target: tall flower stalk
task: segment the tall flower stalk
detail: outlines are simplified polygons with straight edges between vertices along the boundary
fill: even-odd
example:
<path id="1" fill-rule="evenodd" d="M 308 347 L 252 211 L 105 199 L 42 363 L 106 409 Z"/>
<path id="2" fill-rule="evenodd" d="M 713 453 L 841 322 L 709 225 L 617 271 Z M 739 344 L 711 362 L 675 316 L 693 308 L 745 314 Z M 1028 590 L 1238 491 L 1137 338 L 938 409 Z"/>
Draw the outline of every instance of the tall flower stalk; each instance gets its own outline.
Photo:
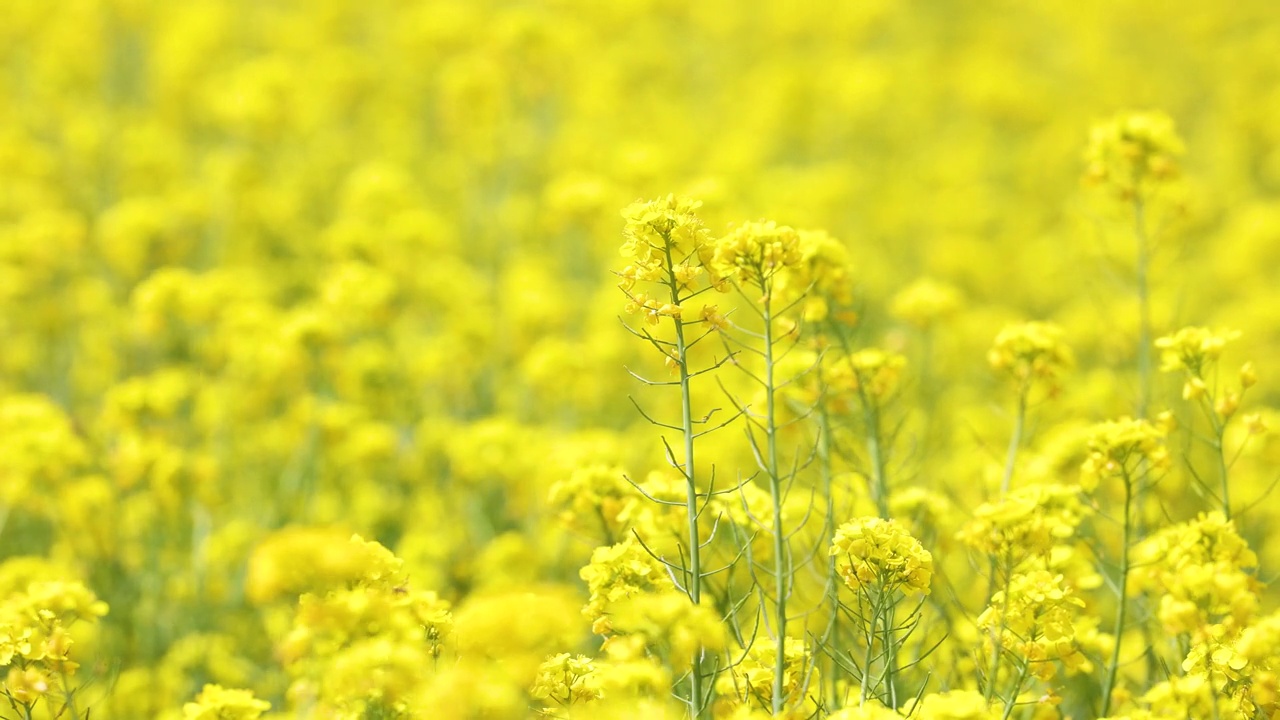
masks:
<path id="1" fill-rule="evenodd" d="M 804 296 L 787 298 L 782 274 L 798 267 L 802 260 L 800 235 L 796 230 L 770 222 L 747 223 L 732 231 L 717 243 L 715 259 L 718 268 L 736 287 L 759 322 L 759 332 L 735 324 L 735 336 L 727 340 L 743 351 L 760 359 L 760 371 L 753 372 L 739 363 L 758 386 L 764 401 L 764 413 L 742 407 L 748 420 L 747 436 L 759 470 L 767 481 L 772 509 L 772 616 L 770 624 L 776 647 L 770 707 L 774 715 L 782 712 L 793 699 L 788 696 L 786 684 L 788 603 L 792 590 L 793 561 L 789 539 L 795 529 L 785 528 L 783 506 L 796 472 L 794 468 L 784 471 L 781 466 L 778 434 L 780 429 L 778 394 L 782 383 L 788 379 L 779 377 L 778 366 L 781 356 L 794 347 L 799 325 L 786 315 Z M 789 346 L 780 347 L 789 338 Z"/>
<path id="2" fill-rule="evenodd" d="M 1006 326 L 997 336 L 988 355 L 988 362 L 994 370 L 1008 375 L 1015 384 L 1016 402 L 1014 422 L 1002 477 L 1000 492 L 1002 496 L 1009 492 L 1019 449 L 1024 439 L 1027 413 L 1033 390 L 1040 388 L 1046 396 L 1053 397 L 1060 391 L 1059 382 L 1060 375 L 1073 364 L 1073 357 L 1069 347 L 1062 342 L 1063 330 L 1053 323 L 1029 322 Z"/>
<path id="3" fill-rule="evenodd" d="M 1085 180 L 1088 184 L 1104 187 L 1120 202 L 1127 206 L 1131 217 L 1135 257 L 1134 281 L 1139 323 L 1136 353 L 1138 395 L 1136 402 L 1135 416 L 1141 419 L 1149 417 L 1152 391 L 1152 331 L 1150 278 L 1151 260 L 1154 251 L 1149 224 L 1149 211 L 1153 201 L 1175 181 L 1180 173 L 1176 159 L 1186 151 L 1171 118 L 1160 112 L 1126 112 L 1097 124 L 1092 128 L 1085 156 L 1086 165 Z"/>
<path id="4" fill-rule="evenodd" d="M 704 305 L 699 312 L 686 314 L 694 299 L 712 289 L 718 282 L 710 268 L 713 249 L 707 230 L 696 215 L 700 202 L 669 195 L 655 201 L 634 203 L 622 212 L 626 221 L 622 254 L 632 262 L 619 273 L 622 291 L 627 295 L 626 311 L 644 315 L 644 325 L 629 330 L 664 356 L 667 367 L 677 378 L 673 381 L 657 381 L 635 376 L 648 385 L 678 387 L 680 395 L 680 424 L 658 422 L 636 404 L 643 416 L 657 427 L 680 434 L 680 453 L 663 438 L 668 463 L 684 478 L 687 531 L 682 550 L 684 562 L 679 568 L 683 590 L 695 606 L 702 604 L 706 575 L 702 555 L 706 543 L 698 523 L 710 491 L 701 489 L 695 457 L 695 439 L 703 432 L 693 410 L 691 380 L 720 366 L 718 362 L 697 370 L 691 369 L 691 349 L 718 328 L 723 320 L 714 306 Z M 702 718 L 710 712 L 715 674 L 701 648 L 695 648 L 685 696 L 691 717 Z M 654 296 L 642 289 L 645 285 L 655 287 Z"/>
<path id="5" fill-rule="evenodd" d="M 1223 388 L 1218 381 L 1218 361 L 1225 345 L 1241 336 L 1238 331 L 1222 329 L 1216 331 L 1201 327 L 1185 327 L 1170 335 L 1159 338 L 1153 345 L 1162 351 L 1161 371 L 1179 373 L 1184 377 L 1183 398 L 1195 404 L 1200 410 L 1210 428 L 1211 436 L 1206 440 L 1214 457 L 1219 486 L 1216 491 L 1202 478 L 1196 477 L 1205 491 L 1219 501 L 1220 509 L 1227 520 L 1232 519 L 1232 512 L 1229 476 L 1231 462 L 1225 446 L 1227 425 L 1237 413 L 1244 394 L 1257 382 L 1256 371 L 1251 362 L 1244 363 L 1239 374 L 1238 389 Z"/>
<path id="6" fill-rule="evenodd" d="M 1131 570 L 1131 548 L 1140 539 L 1136 534 L 1135 501 L 1151 482 L 1152 474 L 1167 467 L 1170 460 L 1164 444 L 1165 430 L 1141 419 L 1123 418 L 1095 425 L 1088 441 L 1088 456 L 1082 467 L 1081 486 L 1089 493 L 1105 493 L 1118 484 L 1122 499 L 1121 534 L 1118 575 L 1115 580 L 1116 600 L 1113 628 L 1114 643 L 1102 685 L 1102 705 L 1099 717 L 1107 716 L 1112 704 L 1118 680 L 1124 632 L 1127 626 L 1128 592 Z"/>

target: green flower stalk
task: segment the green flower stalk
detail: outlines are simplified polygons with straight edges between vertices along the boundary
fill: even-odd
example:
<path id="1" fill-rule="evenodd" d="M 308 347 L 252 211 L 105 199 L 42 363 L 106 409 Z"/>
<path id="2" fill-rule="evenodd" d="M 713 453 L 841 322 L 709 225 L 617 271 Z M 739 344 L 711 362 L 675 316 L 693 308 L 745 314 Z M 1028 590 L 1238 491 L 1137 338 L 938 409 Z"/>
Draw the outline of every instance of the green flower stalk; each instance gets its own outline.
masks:
<path id="1" fill-rule="evenodd" d="M 1135 417 L 1147 418 L 1151 401 L 1152 365 L 1151 347 L 1152 329 L 1149 279 L 1152 248 L 1147 216 L 1148 207 L 1152 200 L 1175 181 L 1179 174 L 1177 159 L 1186 151 L 1171 118 L 1161 112 L 1126 112 L 1092 127 L 1085 155 L 1086 167 L 1085 180 L 1088 184 L 1104 187 L 1119 201 L 1128 204 L 1131 209 L 1135 247 L 1135 286 L 1139 315 L 1139 335 L 1137 345 L 1138 396 Z"/>
<path id="2" fill-rule="evenodd" d="M 696 471 L 695 440 L 699 433 L 692 407 L 691 382 L 695 376 L 714 370 L 719 364 L 698 371 L 690 370 L 690 349 L 724 322 L 712 306 L 704 306 L 698 317 L 685 317 L 685 307 L 695 298 L 722 283 L 711 268 L 713 248 L 707 231 L 695 214 L 701 203 L 689 199 L 669 196 L 654 201 L 634 203 L 622 212 L 626 222 L 622 254 L 633 262 L 620 272 L 620 286 L 628 298 L 627 312 L 643 314 L 646 326 L 669 326 L 672 331 L 662 338 L 644 327 L 630 330 L 664 355 L 667 366 L 678 378 L 674 381 L 659 382 L 642 379 L 646 384 L 676 386 L 680 392 L 681 419 L 679 425 L 661 423 L 644 414 L 654 425 L 680 433 L 683 455 L 679 457 L 667 446 L 668 460 L 685 480 L 686 493 L 687 535 L 684 545 L 688 566 L 681 568 L 685 591 L 693 605 L 701 604 L 706 574 L 701 557 L 705 543 L 698 525 L 706 493 L 700 490 Z M 713 681 L 704 665 L 703 653 L 698 649 L 688 674 L 689 685 L 685 699 L 694 718 L 705 717 L 711 708 Z M 641 284 L 658 287 L 654 296 L 640 290 Z M 690 338 L 690 328 L 706 327 L 698 337 Z"/>
<path id="3" fill-rule="evenodd" d="M 988 362 L 994 370 L 1008 375 L 1015 383 L 1017 400 L 1013 427 L 1000 489 L 1001 495 L 1007 494 L 1011 485 L 1017 454 L 1024 438 L 1026 417 L 1033 390 L 1040 388 L 1049 397 L 1056 396 L 1060 390 L 1059 376 L 1073 364 L 1073 357 L 1069 347 L 1062 342 L 1063 330 L 1053 323 L 1028 322 L 1007 326 L 998 334 L 988 355 Z"/>
<path id="4" fill-rule="evenodd" d="M 863 632 L 864 653 L 860 670 L 860 703 L 873 699 L 895 709 L 899 706 L 896 680 L 898 651 L 904 635 L 914 628 L 919 619 L 919 605 L 912 609 L 906 622 L 896 620 L 897 608 L 905 595 L 929 593 L 933 572 L 932 555 L 902 527 L 893 521 L 868 516 L 844 523 L 835 532 L 829 554 L 836 559 L 836 569 L 844 584 L 857 595 L 852 611 Z"/>
<path id="5" fill-rule="evenodd" d="M 1217 381 L 1218 361 L 1225 345 L 1241 336 L 1238 331 L 1223 329 L 1215 331 L 1201 327 L 1185 327 L 1172 334 L 1157 339 L 1153 345 L 1162 351 L 1161 371 L 1180 373 L 1184 376 L 1183 398 L 1196 404 L 1210 426 L 1212 434 L 1208 441 L 1214 455 L 1219 483 L 1217 495 L 1222 513 L 1229 521 L 1232 517 L 1229 471 L 1230 466 L 1225 445 L 1225 436 L 1228 423 L 1236 415 L 1245 392 L 1258 381 L 1252 361 L 1245 363 L 1240 370 L 1238 390 L 1223 389 Z M 1215 494 L 1209 487 L 1205 486 L 1210 495 Z"/>
<path id="6" fill-rule="evenodd" d="M 1116 580 L 1117 602 L 1113 628 L 1114 644 L 1102 686 L 1102 704 L 1100 717 L 1108 715 L 1116 688 L 1124 630 L 1127 626 L 1127 597 L 1130 574 L 1133 568 L 1131 561 L 1131 548 L 1140 538 L 1136 535 L 1135 501 L 1150 482 L 1150 474 L 1168 467 L 1169 457 L 1164 444 L 1165 431 L 1144 420 L 1122 419 L 1096 425 L 1088 441 L 1088 455 L 1081 470 L 1081 486 L 1088 492 L 1096 492 L 1106 483 L 1118 481 L 1123 498 L 1121 523 L 1122 527 L 1118 576 Z"/>
<path id="7" fill-rule="evenodd" d="M 736 326 L 736 334 L 753 339 L 755 344 L 737 340 L 741 349 L 759 357 L 762 364 L 761 374 L 748 373 L 764 394 L 764 414 L 753 413 L 743 409 L 749 421 L 748 437 L 759 468 L 767 480 L 773 512 L 771 533 L 773 542 L 773 615 L 770 629 L 776 642 L 771 708 L 774 714 L 781 713 L 792 699 L 785 682 L 787 663 L 787 604 L 791 590 L 793 571 L 788 529 L 783 527 L 783 499 L 794 477 L 794 471 L 784 473 L 780 464 L 778 443 L 779 421 L 778 394 L 781 382 L 777 375 L 778 345 L 789 336 L 794 338 L 798 325 L 785 316 L 807 292 L 807 287 L 794 298 L 787 298 L 781 274 L 800 266 L 802 259 L 800 234 L 793 229 L 770 222 L 746 224 L 732 231 L 716 244 L 715 264 L 746 299 L 760 305 L 753 309 L 762 325 L 759 334 Z M 757 428 L 764 436 L 763 448 L 751 427 Z"/>

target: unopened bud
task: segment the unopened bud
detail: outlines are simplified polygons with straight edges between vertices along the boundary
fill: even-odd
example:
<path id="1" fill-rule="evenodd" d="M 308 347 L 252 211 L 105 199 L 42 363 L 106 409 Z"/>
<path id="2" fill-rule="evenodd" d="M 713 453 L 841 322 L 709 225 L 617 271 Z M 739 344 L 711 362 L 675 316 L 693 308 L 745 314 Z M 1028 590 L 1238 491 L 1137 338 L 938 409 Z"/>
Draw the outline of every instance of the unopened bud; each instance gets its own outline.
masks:
<path id="1" fill-rule="evenodd" d="M 1240 381 L 1242 390 L 1247 389 L 1257 383 L 1257 377 L 1256 368 L 1251 360 L 1244 363 L 1240 370 Z"/>

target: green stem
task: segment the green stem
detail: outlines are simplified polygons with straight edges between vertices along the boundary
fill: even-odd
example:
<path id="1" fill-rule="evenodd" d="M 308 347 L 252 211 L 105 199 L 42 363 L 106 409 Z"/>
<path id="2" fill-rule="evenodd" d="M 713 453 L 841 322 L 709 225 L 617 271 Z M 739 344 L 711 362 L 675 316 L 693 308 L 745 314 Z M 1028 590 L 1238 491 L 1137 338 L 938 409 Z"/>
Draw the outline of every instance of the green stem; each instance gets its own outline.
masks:
<path id="1" fill-rule="evenodd" d="M 1216 398 L 1211 396 L 1203 399 L 1201 405 L 1214 433 L 1214 447 L 1217 457 L 1221 488 L 1222 509 L 1226 519 L 1231 521 L 1230 496 L 1228 478 L 1228 468 L 1225 451 L 1225 438 L 1226 420 L 1219 418 L 1215 408 Z"/>
<path id="2" fill-rule="evenodd" d="M 69 687 L 69 678 L 66 671 L 62 670 L 60 673 L 65 694 L 64 705 L 64 709 L 70 713 L 70 720 L 78 720 L 80 716 L 75 701 L 75 693 Z"/>
<path id="3" fill-rule="evenodd" d="M 1232 518 L 1228 477 L 1228 468 L 1225 453 L 1224 444 L 1225 422 L 1219 428 L 1217 433 L 1216 446 L 1218 457 L 1221 480 L 1221 492 L 1223 511 L 1226 520 L 1230 521 Z"/>
<path id="4" fill-rule="evenodd" d="M 1001 488 L 1001 495 L 1006 495 L 1010 488 L 1016 459 L 1024 431 L 1028 391 L 1024 382 L 1019 392 L 1014 426 L 1007 453 Z"/>
<path id="5" fill-rule="evenodd" d="M 786 699 L 783 695 L 783 686 L 786 658 L 786 598 L 788 574 L 786 566 L 787 547 L 782 525 L 782 481 L 778 470 L 773 345 L 773 319 L 769 283 L 761 282 L 764 299 L 763 315 L 764 325 L 764 359 L 765 367 L 767 468 L 773 509 L 774 567 L 777 647 L 772 698 L 772 711 L 776 715 L 782 711 Z"/>
<path id="6" fill-rule="evenodd" d="M 1131 537 L 1131 509 L 1133 498 L 1133 483 L 1126 470 L 1123 476 L 1125 492 L 1123 530 L 1119 587 L 1116 616 L 1113 633 L 1114 637 L 1114 645 L 1111 659 L 1109 664 L 1106 683 L 1103 689 L 1103 701 L 1100 717 L 1108 715 L 1118 674 L 1123 633 L 1126 617 L 1127 580 L 1129 572 L 1129 549 Z"/>
<path id="7" fill-rule="evenodd" d="M 879 612 L 879 605 L 873 604 L 873 614 L 871 620 L 867 623 L 865 636 L 866 642 L 866 648 L 862 670 L 860 704 L 864 704 L 868 698 L 870 688 L 869 683 L 871 672 L 871 665 L 873 658 L 873 652 L 876 620 Z M 862 602 L 861 594 L 866 591 L 860 591 L 860 607 Z M 865 613 L 860 613 L 861 617 L 865 617 Z"/>
<path id="8" fill-rule="evenodd" d="M 700 531 L 698 526 L 699 494 L 695 480 L 694 443 L 694 431 L 688 360 L 688 351 L 682 319 L 673 317 L 675 329 L 677 359 L 681 397 L 681 412 L 684 447 L 684 465 L 682 471 L 686 481 L 686 508 L 688 520 L 689 572 L 687 581 L 689 598 L 694 605 L 700 605 L 702 580 Z M 702 661 L 703 649 L 697 646 L 694 653 L 690 675 L 690 688 L 689 703 L 691 716 L 695 718 L 706 717 L 710 703 L 704 702 L 703 671 Z M 666 267 L 672 305 L 679 306 L 681 301 L 679 285 L 675 277 L 670 240 L 666 237 L 665 250 Z"/>
<path id="9" fill-rule="evenodd" d="M 1009 720 L 1017 701 L 1017 698 L 1029 672 L 1030 661 L 1026 661 L 1022 663 L 1019 675 L 1014 685 L 1009 698 L 1006 702 L 1002 716 L 1002 720 Z"/>
<path id="10" fill-rule="evenodd" d="M 993 639 L 993 647 L 987 685 L 985 689 L 985 698 L 988 703 L 993 699 L 998 678 L 1000 657 L 1003 646 L 1003 634 L 1007 626 L 1007 615 L 1012 576 L 1013 564 L 1012 548 L 1006 551 L 1004 578 L 1005 576 L 1004 590 L 1000 615 L 1000 626 Z M 994 592 L 989 591 L 988 605 L 994 601 Z M 993 571 L 993 581 L 990 587 L 994 587 L 994 580 L 995 576 Z M 995 562 L 993 558 L 991 567 L 995 568 Z"/>
<path id="11" fill-rule="evenodd" d="M 884 683 L 889 699 L 889 708 L 897 710 L 897 703 L 895 681 L 896 667 L 896 647 L 893 634 L 895 604 L 885 596 L 889 595 L 882 584 L 881 593 L 881 599 L 885 606 L 885 610 L 882 614 L 883 638 L 885 656 Z"/>
<path id="12" fill-rule="evenodd" d="M 825 529 L 823 543 L 830 543 L 836 532 L 836 523 L 834 510 L 833 477 L 830 454 L 830 419 L 824 397 L 818 400 L 818 453 L 822 485 L 826 504 Z M 829 555 L 827 571 L 828 601 L 831 613 L 830 628 L 824 640 L 829 648 L 835 648 L 834 653 L 839 651 L 839 580 L 835 555 Z M 828 675 L 827 702 L 829 707 L 837 707 L 839 663 L 832 661 Z"/>
<path id="13" fill-rule="evenodd" d="M 867 427 L 867 446 L 872 472 L 871 487 L 878 513 L 882 519 L 890 519 L 888 486 L 885 455 L 882 440 L 880 436 L 880 421 L 878 405 L 869 397 L 864 389 L 860 387 L 860 395 L 864 411 L 864 420 Z"/>
<path id="14" fill-rule="evenodd" d="M 1152 390 L 1152 349 L 1153 337 L 1149 283 L 1150 250 L 1145 218 L 1145 205 L 1140 192 L 1135 194 L 1133 202 L 1133 217 L 1136 248 L 1136 286 L 1139 314 L 1138 363 L 1138 402 L 1135 415 L 1139 420 L 1148 418 Z M 1154 652 L 1149 649 L 1153 647 L 1150 625 L 1145 623 L 1142 630 L 1148 649 L 1147 656 L 1147 674 L 1149 679 L 1157 677 L 1158 667 Z M 1140 510 L 1136 522 L 1136 534 L 1139 539 L 1146 536 L 1146 520 Z M 1135 501 L 1139 509 L 1144 507 L 1140 491 Z"/>
<path id="15" fill-rule="evenodd" d="M 1133 206 L 1135 241 L 1137 246 L 1136 279 L 1139 310 L 1138 370 L 1139 374 L 1139 396 L 1136 414 L 1139 419 L 1145 419 L 1148 414 L 1151 394 L 1152 374 L 1152 330 L 1149 285 L 1149 244 L 1146 230 L 1145 215 L 1145 207 L 1140 195 L 1135 195 Z"/>

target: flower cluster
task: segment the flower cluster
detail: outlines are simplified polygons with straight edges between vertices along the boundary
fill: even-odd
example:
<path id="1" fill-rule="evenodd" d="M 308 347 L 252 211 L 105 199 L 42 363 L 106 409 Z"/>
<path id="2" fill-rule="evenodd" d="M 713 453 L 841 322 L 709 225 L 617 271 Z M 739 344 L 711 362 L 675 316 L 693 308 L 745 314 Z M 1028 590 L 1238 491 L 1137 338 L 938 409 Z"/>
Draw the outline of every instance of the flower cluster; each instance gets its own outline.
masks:
<path id="1" fill-rule="evenodd" d="M 20 707 L 28 718 L 38 705 L 44 704 L 51 715 L 59 716 L 75 705 L 73 698 L 78 689 L 71 681 L 81 663 L 71 658 L 71 651 L 75 641 L 73 626 L 78 621 L 95 622 L 107 613 L 108 607 L 80 582 L 60 580 L 35 580 L 13 589 L 0 587 L 0 630 L 0 670 L 6 673 L 0 680 L 0 692 L 15 709 Z M 0 566 L 0 581 L 21 581 L 21 568 L 12 560 Z"/>
<path id="2" fill-rule="evenodd" d="M 1207 412 L 1212 412 L 1211 422 L 1220 437 L 1222 425 L 1236 413 L 1245 392 L 1257 382 L 1256 370 L 1252 362 L 1245 363 L 1240 369 L 1238 389 L 1226 390 L 1217 387 L 1217 363 L 1226 344 L 1240 337 L 1239 331 L 1221 329 L 1216 331 L 1201 327 L 1185 327 L 1172 334 L 1156 339 L 1155 344 L 1161 351 L 1161 370 L 1165 372 L 1180 372 L 1185 378 L 1182 394 L 1184 399 L 1203 402 Z"/>
<path id="3" fill-rule="evenodd" d="M 1085 157 L 1087 168 L 1085 177 L 1088 182 L 1106 186 L 1123 198 L 1140 197 L 1149 193 L 1156 187 L 1178 177 L 1178 159 L 1185 151 L 1183 142 L 1177 133 L 1172 119 L 1161 112 L 1134 112 L 1121 114 L 1095 125 L 1091 130 Z"/>
<path id="4" fill-rule="evenodd" d="M 194 701 L 183 705 L 183 720 L 256 720 L 271 707 L 270 703 L 256 698 L 251 691 L 240 689 L 230 689 L 214 684 L 206 684 Z"/>
<path id="5" fill-rule="evenodd" d="M 960 291 L 952 285 L 930 278 L 919 278 L 893 297 L 890 306 L 890 310 L 894 316 L 920 329 L 928 329 L 957 312 L 961 303 Z"/>
<path id="6" fill-rule="evenodd" d="M 716 248 L 696 212 L 702 204 L 692 199 L 670 195 L 653 201 L 634 203 L 622 211 L 625 220 L 624 241 L 620 253 L 632 262 L 617 274 L 621 279 L 620 286 L 628 298 L 626 313 L 642 312 L 647 323 L 656 324 L 664 317 L 681 318 L 681 302 L 701 290 L 706 282 L 721 283 L 720 277 L 711 275 Z M 657 297 L 635 289 L 639 282 L 665 286 Z"/>
<path id="7" fill-rule="evenodd" d="M 1012 653 L 1018 663 L 1025 665 L 1029 674 L 1044 681 L 1052 679 L 1060 662 L 1070 673 L 1088 668 L 1090 664 L 1075 642 L 1074 619 L 1085 605 L 1063 578 L 1046 570 L 1037 570 L 1027 573 L 1013 575 L 1005 588 L 994 593 L 990 607 L 977 619 L 979 628 L 989 634 L 988 641 L 994 639 L 1004 651 Z"/>
<path id="8" fill-rule="evenodd" d="M 1161 370 L 1167 372 L 1183 370 L 1200 378 L 1209 369 L 1209 365 L 1218 359 L 1227 343 L 1240 337 L 1240 332 L 1226 329 L 1216 331 L 1201 327 L 1185 327 L 1172 334 L 1156 339 L 1155 344 L 1161 351 Z"/>
<path id="9" fill-rule="evenodd" d="M 988 353 L 988 361 L 993 369 L 1009 375 L 1023 392 L 1034 383 L 1039 383 L 1051 394 L 1056 394 L 1060 389 L 1061 374 L 1074 363 L 1071 349 L 1063 341 L 1063 329 L 1053 323 L 1029 322 L 1006 326 L 1000 331 Z"/>
<path id="10" fill-rule="evenodd" d="M 554 712 L 554 706 L 567 707 L 576 703 L 587 702 L 601 698 L 597 670 L 592 659 L 581 655 L 573 656 L 567 653 L 561 653 L 548 658 L 538 667 L 537 676 L 531 689 L 531 694 L 534 698 L 546 701 L 552 706 L 547 713 Z"/>
<path id="11" fill-rule="evenodd" d="M 1216 624 L 1225 622 L 1236 628 L 1244 627 L 1257 611 L 1259 583 L 1253 574 L 1259 559 L 1239 535 L 1233 522 L 1226 519 L 1220 511 L 1202 513 L 1194 520 L 1164 528 L 1143 542 L 1136 550 L 1139 564 L 1143 569 L 1137 577 L 1141 586 L 1159 593 L 1159 616 L 1165 632 L 1172 634 L 1203 634 Z"/>
<path id="12" fill-rule="evenodd" d="M 1087 457 L 1081 467 L 1081 486 L 1090 491 L 1098 487 L 1100 482 L 1112 479 L 1122 479 L 1126 484 L 1138 481 L 1141 475 L 1152 473 L 1168 467 L 1171 461 L 1165 442 L 1166 433 L 1162 428 L 1145 420 L 1126 418 L 1097 424 L 1091 429 L 1087 443 Z"/>
<path id="13" fill-rule="evenodd" d="M 957 536 L 960 541 L 971 548 L 1002 559 L 1014 568 L 1048 562 L 1056 549 L 1063 548 L 1075 535 L 1078 527 L 1089 512 L 1081 501 L 1078 487 L 1054 484 L 1037 484 L 1014 490 L 1000 500 L 982 504 L 974 510 L 972 519 L 962 527 Z"/>
<path id="14" fill-rule="evenodd" d="M 656 654 L 666 659 L 669 666 L 678 672 L 688 671 L 694 657 L 699 652 L 720 652 L 726 645 L 725 627 L 717 613 L 709 604 L 694 605 L 685 593 L 674 590 L 647 592 L 614 602 L 611 607 L 610 627 L 617 636 L 609 638 L 608 643 L 623 642 L 618 636 L 625 636 L 628 643 L 640 638 Z"/>
<path id="15" fill-rule="evenodd" d="M 638 493 L 626 480 L 626 472 L 621 467 L 605 465 L 593 465 L 574 469 L 566 478 L 556 482 L 551 486 L 548 499 L 553 506 L 561 509 L 561 519 L 569 526 L 575 528 L 599 528 L 607 539 L 618 536 L 622 528 L 620 517 L 627 505 L 635 500 Z"/>
<path id="16" fill-rule="evenodd" d="M 587 586 L 590 597 L 583 609 L 583 615 L 592 621 L 592 631 L 603 636 L 614 631 L 611 616 L 613 604 L 642 593 L 666 591 L 673 588 L 673 583 L 667 573 L 667 568 L 635 539 L 630 538 L 611 546 L 598 547 L 592 554 L 590 563 L 581 569 L 580 576 Z"/>
<path id="17" fill-rule="evenodd" d="M 877 348 L 866 348 L 852 353 L 846 358 L 840 358 L 833 362 L 833 379 L 830 383 L 838 388 L 847 387 L 852 391 L 858 391 L 870 399 L 877 401 L 882 401 L 892 395 L 899 387 L 906 361 L 902 355 Z M 845 370 L 840 369 L 843 364 Z"/>
<path id="18" fill-rule="evenodd" d="M 772 221 L 746 223 L 732 230 L 715 244 L 714 264 L 726 278 L 767 292 L 775 276 L 786 271 L 800 267 L 803 259 L 801 236 L 794 228 L 778 225 Z"/>
<path id="19" fill-rule="evenodd" d="M 858 590 L 865 586 L 881 587 L 886 591 L 901 590 L 906 593 L 929 594 L 933 569 L 932 555 L 897 522 L 873 517 L 865 517 L 841 524 L 837 529 L 829 553 L 836 558 L 837 571 L 849 589 Z"/>
<path id="20" fill-rule="evenodd" d="M 715 690 L 724 700 L 721 705 L 731 707 L 730 698 L 749 707 L 767 710 L 771 707 L 777 670 L 776 659 L 778 642 L 769 638 L 757 637 L 747 649 L 738 663 L 718 678 Z M 788 638 L 782 670 L 783 674 L 781 686 L 784 697 L 789 699 L 788 706 L 806 707 L 808 712 L 813 712 L 815 691 L 820 685 L 821 678 L 811 654 L 799 638 Z"/>
<path id="21" fill-rule="evenodd" d="M 290 630 L 280 641 L 279 652 L 293 680 L 288 692 L 293 702 L 314 706 L 326 712 L 352 714 L 387 713 L 399 717 L 419 717 L 415 699 L 444 649 L 455 624 L 449 605 L 434 592 L 412 589 L 402 571 L 402 561 L 380 545 L 355 536 L 348 542 L 374 559 L 362 567 L 363 573 L 341 584 L 301 595 Z"/>

